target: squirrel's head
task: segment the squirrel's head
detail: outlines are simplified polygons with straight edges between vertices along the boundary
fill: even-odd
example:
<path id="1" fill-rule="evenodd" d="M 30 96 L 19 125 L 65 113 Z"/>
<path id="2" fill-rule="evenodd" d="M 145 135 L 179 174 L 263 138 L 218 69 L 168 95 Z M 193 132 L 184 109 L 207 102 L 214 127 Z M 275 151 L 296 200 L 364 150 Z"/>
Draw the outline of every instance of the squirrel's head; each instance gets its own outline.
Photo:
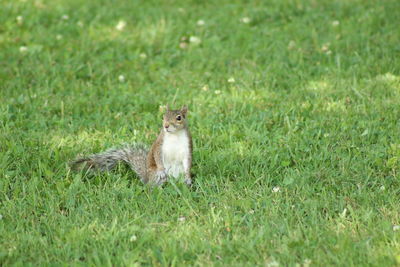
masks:
<path id="1" fill-rule="evenodd" d="M 176 110 L 170 110 L 169 105 L 168 106 L 167 104 L 165 113 L 163 117 L 163 127 L 164 131 L 170 133 L 174 133 L 183 129 L 186 127 L 187 119 L 186 120 L 188 109 L 186 105 L 181 108 L 182 109 Z"/>

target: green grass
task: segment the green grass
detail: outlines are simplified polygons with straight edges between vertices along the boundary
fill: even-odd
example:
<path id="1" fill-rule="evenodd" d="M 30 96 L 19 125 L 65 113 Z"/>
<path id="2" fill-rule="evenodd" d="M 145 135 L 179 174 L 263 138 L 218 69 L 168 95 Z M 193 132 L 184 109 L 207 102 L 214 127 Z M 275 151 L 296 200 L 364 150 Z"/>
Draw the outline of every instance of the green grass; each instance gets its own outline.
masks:
<path id="1" fill-rule="evenodd" d="M 6 0 L 1 2 L 0 33 L 0 265 L 66 265 L 119 266 L 152 265 L 174 266 L 197 265 L 255 266 L 400 266 L 400 232 L 392 227 L 400 224 L 400 47 L 399 20 L 400 0 L 347 0 L 195 1 L 85 1 L 81 0 L 33 1 Z M 161 121 L 160 105 L 167 103 L 177 107 L 185 103 L 189 104 L 191 129 L 194 140 L 194 161 L 195 185 L 190 190 L 181 184 L 167 184 L 164 188 L 152 190 L 144 185 L 126 168 L 122 167 L 117 171 L 92 177 L 70 172 L 66 163 L 78 155 L 96 152 L 127 142 L 143 142 L 150 144 L 156 137 Z M 200 38 L 200 44 L 181 40 L 192 36 Z M 127 23 L 121 32 L 115 28 L 121 19 Z M 204 20 L 205 25 L 197 25 L 197 20 Z"/>

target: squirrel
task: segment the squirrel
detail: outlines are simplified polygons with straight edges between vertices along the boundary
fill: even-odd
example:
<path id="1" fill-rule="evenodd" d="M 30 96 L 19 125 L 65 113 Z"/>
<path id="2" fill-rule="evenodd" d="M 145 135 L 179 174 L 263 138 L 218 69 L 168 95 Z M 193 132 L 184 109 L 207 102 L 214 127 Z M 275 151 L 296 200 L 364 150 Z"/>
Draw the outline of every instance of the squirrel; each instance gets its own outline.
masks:
<path id="1" fill-rule="evenodd" d="M 140 144 L 132 145 L 119 148 L 113 148 L 101 153 L 78 159 L 71 163 L 72 169 L 76 170 L 83 169 L 103 171 L 107 171 L 112 169 L 116 166 L 118 162 L 125 162 L 138 175 L 142 182 L 157 186 L 164 184 L 170 177 L 177 178 L 184 174 L 184 181 L 189 187 L 192 183 L 191 173 L 192 159 L 192 140 L 188 125 L 187 117 L 188 109 L 186 105 L 178 110 L 171 110 L 167 104 L 166 110 L 163 116 L 163 126 L 157 138 L 148 151 L 145 146 Z"/>

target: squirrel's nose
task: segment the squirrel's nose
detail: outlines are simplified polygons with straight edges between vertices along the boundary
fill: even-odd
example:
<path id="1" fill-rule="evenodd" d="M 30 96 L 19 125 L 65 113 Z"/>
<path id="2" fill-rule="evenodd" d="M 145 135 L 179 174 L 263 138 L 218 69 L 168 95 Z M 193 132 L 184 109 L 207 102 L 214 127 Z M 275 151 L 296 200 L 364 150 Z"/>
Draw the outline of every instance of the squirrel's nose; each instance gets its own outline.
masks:
<path id="1" fill-rule="evenodd" d="M 167 130 L 169 128 L 169 124 L 167 124 L 164 126 Z"/>

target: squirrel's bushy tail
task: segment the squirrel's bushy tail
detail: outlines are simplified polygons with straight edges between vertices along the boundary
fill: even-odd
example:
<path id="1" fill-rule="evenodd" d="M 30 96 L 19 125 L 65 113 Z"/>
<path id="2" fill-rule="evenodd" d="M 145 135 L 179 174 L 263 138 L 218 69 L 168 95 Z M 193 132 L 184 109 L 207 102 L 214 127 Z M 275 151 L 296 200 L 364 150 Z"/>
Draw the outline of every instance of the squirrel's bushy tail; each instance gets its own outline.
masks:
<path id="1" fill-rule="evenodd" d="M 146 163 L 147 151 L 146 147 L 140 144 L 134 145 L 127 145 L 121 148 L 113 148 L 101 153 L 95 154 L 89 156 L 84 158 L 80 158 L 70 163 L 72 169 L 77 170 L 87 169 L 90 170 L 107 171 L 111 170 L 116 166 L 118 162 L 124 162 L 128 164 L 132 170 L 136 172 L 139 176 L 142 181 L 146 180 Z"/>

